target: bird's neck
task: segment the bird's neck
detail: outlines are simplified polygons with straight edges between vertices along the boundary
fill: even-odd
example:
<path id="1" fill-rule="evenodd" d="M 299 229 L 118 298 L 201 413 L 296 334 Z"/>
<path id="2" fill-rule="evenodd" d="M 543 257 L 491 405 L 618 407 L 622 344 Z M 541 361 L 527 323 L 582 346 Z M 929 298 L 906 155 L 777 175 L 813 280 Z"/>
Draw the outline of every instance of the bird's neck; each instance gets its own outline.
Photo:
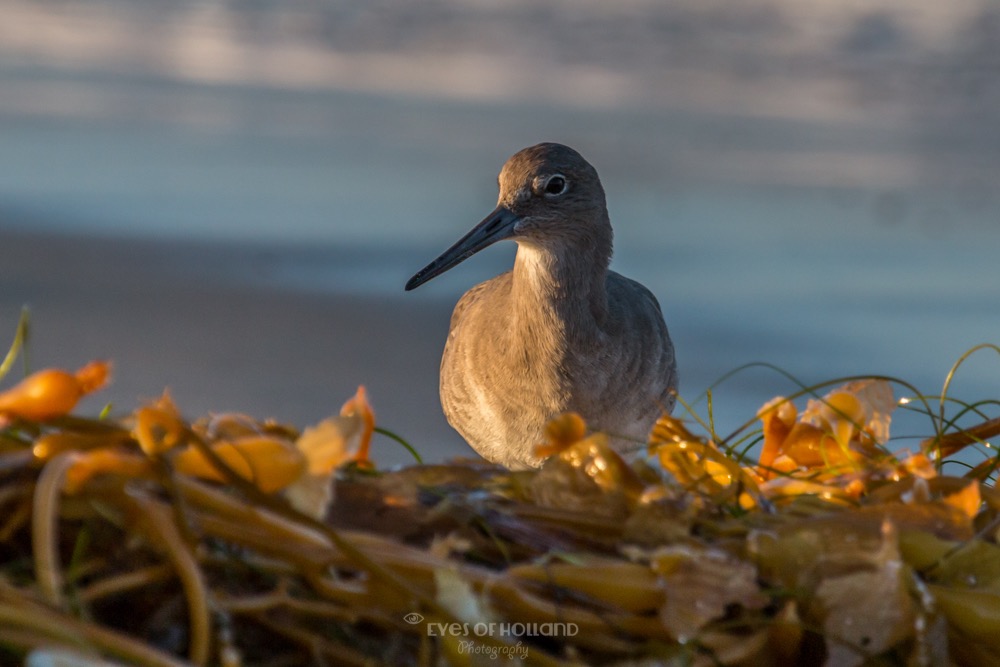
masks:
<path id="1" fill-rule="evenodd" d="M 550 325 L 556 325 L 568 335 L 586 334 L 602 326 L 608 311 L 606 282 L 610 252 L 610 242 L 607 249 L 590 244 L 585 247 L 566 245 L 541 245 L 526 241 L 520 241 L 514 265 L 512 284 L 515 326 L 544 319 L 555 319 Z"/>

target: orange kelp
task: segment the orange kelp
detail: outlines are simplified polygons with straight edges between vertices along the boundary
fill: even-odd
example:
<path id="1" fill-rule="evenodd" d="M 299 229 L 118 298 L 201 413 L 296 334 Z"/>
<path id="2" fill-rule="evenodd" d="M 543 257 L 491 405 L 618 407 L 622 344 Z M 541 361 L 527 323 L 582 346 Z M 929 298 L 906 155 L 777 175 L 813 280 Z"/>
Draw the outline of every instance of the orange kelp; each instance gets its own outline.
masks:
<path id="1" fill-rule="evenodd" d="M 555 419 L 537 453 L 548 457 L 540 469 L 515 472 L 471 461 L 378 471 L 374 412 L 361 391 L 338 414 L 304 430 L 231 412 L 188 421 L 168 394 L 118 419 L 68 416 L 34 420 L 19 415 L 0 430 L 0 651 L 17 659 L 33 651 L 68 650 L 83 662 L 101 656 L 136 665 L 390 664 L 467 665 L 508 657 L 524 664 L 813 665 L 982 665 L 1000 660 L 1000 519 L 1000 496 L 983 465 L 964 477 L 941 475 L 932 450 L 943 440 L 958 448 L 958 430 L 932 434 L 918 453 L 890 453 L 891 387 L 874 380 L 847 383 L 801 409 L 782 398 L 761 409 L 760 454 L 752 461 L 668 416 L 651 433 L 646 456 L 628 461 L 575 415 Z M 991 430 L 973 425 L 969 442 L 984 443 Z"/>

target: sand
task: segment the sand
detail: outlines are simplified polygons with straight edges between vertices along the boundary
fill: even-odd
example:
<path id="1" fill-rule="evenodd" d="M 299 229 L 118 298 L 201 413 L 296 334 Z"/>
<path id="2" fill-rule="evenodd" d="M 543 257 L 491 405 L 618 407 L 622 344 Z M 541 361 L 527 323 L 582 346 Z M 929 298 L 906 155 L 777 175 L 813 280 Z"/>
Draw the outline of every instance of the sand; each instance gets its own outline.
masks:
<path id="1" fill-rule="evenodd" d="M 140 402 L 167 389 L 189 419 L 211 412 L 240 411 L 305 427 L 335 412 L 360 384 L 366 385 L 381 425 L 403 435 L 430 461 L 474 454 L 443 419 L 437 395 L 438 363 L 447 330 L 450 304 L 408 298 L 401 288 L 399 298 L 295 292 L 267 279 L 267 268 L 292 260 L 292 250 L 205 242 L 199 243 L 48 235 L 0 229 L 0 344 L 6 350 L 22 305 L 31 307 L 30 367 L 55 366 L 75 368 L 93 358 L 111 358 L 116 366 L 113 386 L 80 404 L 82 414 L 94 414 L 110 401 L 116 414 L 126 414 Z M 412 462 L 408 454 L 387 438 L 376 437 L 374 457 L 383 466 Z"/>

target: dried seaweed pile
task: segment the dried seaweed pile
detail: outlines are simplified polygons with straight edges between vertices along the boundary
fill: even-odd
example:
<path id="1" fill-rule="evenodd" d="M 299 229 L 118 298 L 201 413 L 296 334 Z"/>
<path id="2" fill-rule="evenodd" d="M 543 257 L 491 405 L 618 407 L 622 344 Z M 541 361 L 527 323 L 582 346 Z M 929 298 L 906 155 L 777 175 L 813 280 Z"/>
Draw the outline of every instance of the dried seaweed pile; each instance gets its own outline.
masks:
<path id="1" fill-rule="evenodd" d="M 896 405 L 887 381 L 870 380 L 846 384 L 799 410 L 789 398 L 769 403 L 740 447 L 761 444 L 756 462 L 741 461 L 731 446 L 694 435 L 679 421 L 664 417 L 651 434 L 647 457 L 629 464 L 572 414 L 553 421 L 539 451 L 549 457 L 540 470 L 515 472 L 480 464 L 421 465 L 379 473 L 366 457 L 374 419 L 362 393 L 341 414 L 305 431 L 233 414 L 186 422 L 167 396 L 119 419 L 19 413 L 17 400 L 0 401 L 0 663 L 17 663 L 32 651 L 60 649 L 135 665 L 466 665 L 508 660 L 526 664 L 809 665 L 980 665 L 1000 663 L 1000 496 L 994 486 L 996 455 L 962 476 L 940 475 L 940 459 L 968 446 L 984 448 L 1000 427 L 985 411 L 994 401 L 963 411 L 980 419 L 965 430 L 944 419 L 915 453 L 888 453 L 889 414 Z"/>

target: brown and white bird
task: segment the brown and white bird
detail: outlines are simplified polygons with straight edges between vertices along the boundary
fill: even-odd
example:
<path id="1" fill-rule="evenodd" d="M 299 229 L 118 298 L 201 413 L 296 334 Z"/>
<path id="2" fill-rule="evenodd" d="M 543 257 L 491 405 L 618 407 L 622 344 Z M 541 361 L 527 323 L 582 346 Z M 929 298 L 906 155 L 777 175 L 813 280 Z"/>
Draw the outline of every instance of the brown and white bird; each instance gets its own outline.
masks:
<path id="1" fill-rule="evenodd" d="M 613 446 L 623 451 L 642 447 L 656 418 L 673 407 L 677 383 L 674 349 L 657 300 L 645 286 L 608 269 L 612 252 L 612 232 L 603 189 L 596 170 L 576 151 L 561 144 L 543 143 L 519 151 L 506 162 L 499 175 L 499 201 L 494 211 L 405 285 L 410 291 L 499 240 L 512 239 L 519 245 L 513 269 L 468 290 L 455 307 L 441 364 L 440 395 L 447 420 L 487 460 L 515 469 L 540 465 L 532 448 L 544 440 L 544 426 L 554 417 L 569 410 L 580 413 L 591 428 L 611 434 Z"/>

